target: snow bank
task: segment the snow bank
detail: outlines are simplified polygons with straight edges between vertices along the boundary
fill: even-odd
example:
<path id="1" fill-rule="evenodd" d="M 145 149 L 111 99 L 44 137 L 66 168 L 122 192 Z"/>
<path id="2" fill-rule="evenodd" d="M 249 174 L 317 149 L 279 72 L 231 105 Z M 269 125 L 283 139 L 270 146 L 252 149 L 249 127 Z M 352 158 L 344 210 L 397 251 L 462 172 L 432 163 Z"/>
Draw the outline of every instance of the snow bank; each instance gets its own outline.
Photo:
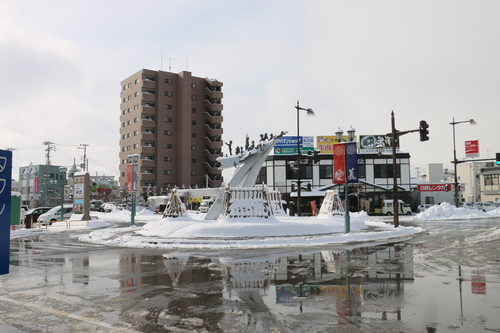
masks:
<path id="1" fill-rule="evenodd" d="M 489 217 L 500 216 L 500 207 L 494 210 L 486 213 L 477 209 L 473 209 L 461 207 L 458 208 L 448 203 L 444 202 L 439 205 L 435 205 L 431 207 L 425 211 L 418 214 L 414 216 L 414 220 L 448 220 L 461 219 L 482 218 Z"/>

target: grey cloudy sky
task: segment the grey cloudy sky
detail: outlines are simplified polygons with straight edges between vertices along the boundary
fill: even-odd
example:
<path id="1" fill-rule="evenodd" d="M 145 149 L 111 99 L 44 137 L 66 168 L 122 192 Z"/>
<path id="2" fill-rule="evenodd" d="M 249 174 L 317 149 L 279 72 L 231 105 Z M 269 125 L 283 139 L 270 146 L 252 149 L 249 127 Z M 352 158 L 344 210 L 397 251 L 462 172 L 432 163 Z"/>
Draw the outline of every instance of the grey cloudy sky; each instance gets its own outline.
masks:
<path id="1" fill-rule="evenodd" d="M 120 81 L 143 68 L 176 72 L 188 70 L 196 76 L 215 78 L 224 82 L 224 140 L 244 146 L 245 134 L 258 141 L 259 134 L 289 131 L 289 135 L 296 135 L 296 102 L 314 109 L 316 117 L 301 116 L 301 135 L 333 135 L 339 126 L 345 130 L 352 126 L 361 134 L 383 134 L 390 131 L 390 113 L 395 110 L 397 130 L 417 129 L 420 120 L 425 119 L 430 125 L 430 141 L 421 143 L 417 133 L 401 137 L 401 150 L 410 152 L 412 169 L 423 168 L 429 163 L 442 163 L 451 169 L 453 156 L 452 119 L 459 121 L 474 118 L 479 126 L 456 125 L 457 157 L 464 157 L 464 140 L 479 140 L 481 158 L 493 157 L 500 149 L 496 135 L 499 121 L 499 66 L 500 2 L 448 0 L 433 1 L 229 1 L 164 1 L 156 0 L 132 1 L 0 0 L 0 90 L 2 94 L 0 133 L 0 148 L 14 148 L 14 168 L 24 165 L 45 163 L 44 141 L 54 141 L 57 150 L 51 153 L 51 162 L 55 165 L 79 163 L 84 151 L 77 146 L 86 143 L 91 174 L 118 175 Z"/>

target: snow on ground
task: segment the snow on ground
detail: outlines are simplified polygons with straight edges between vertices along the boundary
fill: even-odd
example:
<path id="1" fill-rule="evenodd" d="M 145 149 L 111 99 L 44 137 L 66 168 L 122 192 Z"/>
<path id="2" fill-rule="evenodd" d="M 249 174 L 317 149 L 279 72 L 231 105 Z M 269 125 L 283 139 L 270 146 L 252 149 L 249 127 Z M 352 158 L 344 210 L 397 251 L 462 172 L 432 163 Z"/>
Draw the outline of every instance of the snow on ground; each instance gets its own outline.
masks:
<path id="1" fill-rule="evenodd" d="M 130 223 L 130 210 L 115 210 L 109 213 L 91 212 L 94 219 L 87 224 L 73 221 L 68 230 L 65 222 L 55 223 L 46 229 L 24 229 L 11 231 L 11 237 L 43 232 L 56 232 L 78 230 L 89 230 L 89 233 L 79 236 L 79 241 L 125 247 L 183 249 L 209 249 L 302 247 L 369 242 L 386 242 L 409 237 L 417 233 L 424 232 L 422 228 L 401 226 L 394 228 L 392 224 L 383 222 L 379 219 L 370 217 L 365 213 L 350 213 L 350 233 L 344 234 L 344 216 L 329 216 L 325 218 L 278 215 L 273 218 L 263 219 L 254 218 L 214 221 L 204 220 L 205 215 L 194 211 L 188 211 L 188 217 L 163 219 L 161 215 L 142 208 L 137 211 L 134 226 L 107 228 L 112 222 Z M 459 220 L 492 217 L 500 217 L 500 208 L 486 213 L 475 209 L 458 208 L 446 203 L 430 207 L 427 211 L 410 217 L 402 216 L 399 220 L 412 221 Z"/>
<path id="2" fill-rule="evenodd" d="M 464 219 L 481 218 L 496 217 L 500 216 L 500 208 L 487 212 L 476 209 L 467 208 L 461 207 L 458 208 L 448 203 L 444 202 L 439 205 L 435 205 L 431 207 L 425 211 L 414 216 L 414 220 L 449 220 Z"/>

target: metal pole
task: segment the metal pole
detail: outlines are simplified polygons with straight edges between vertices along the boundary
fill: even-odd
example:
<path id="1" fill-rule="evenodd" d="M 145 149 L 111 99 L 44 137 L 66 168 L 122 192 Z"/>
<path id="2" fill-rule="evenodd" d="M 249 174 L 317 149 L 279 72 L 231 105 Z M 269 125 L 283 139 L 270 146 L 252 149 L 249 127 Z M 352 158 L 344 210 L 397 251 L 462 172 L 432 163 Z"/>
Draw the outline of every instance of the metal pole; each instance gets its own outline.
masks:
<path id="1" fill-rule="evenodd" d="M 132 199 L 131 216 L 131 226 L 134 226 L 135 224 L 136 206 L 136 191 L 132 191 Z"/>
<path id="2" fill-rule="evenodd" d="M 394 226 L 395 228 L 399 227 L 399 209 L 397 179 L 397 175 L 396 152 L 396 137 L 395 120 L 394 113 L 392 110 L 391 115 L 391 131 L 392 149 L 393 171 L 393 196 L 394 196 L 393 200 L 394 222 Z"/>
<path id="3" fill-rule="evenodd" d="M 345 232 L 346 234 L 350 232 L 350 221 L 349 206 L 348 189 L 348 185 L 347 180 L 346 178 L 345 189 L 345 214 L 344 212 L 345 222 L 344 224 L 345 228 Z"/>
<path id="4" fill-rule="evenodd" d="M 452 124 L 453 128 L 453 137 L 454 157 L 454 161 L 453 159 L 454 165 L 454 187 L 455 185 L 454 194 L 454 202 L 456 207 L 459 207 L 459 189 L 458 185 L 457 168 L 456 148 L 455 131 L 455 124 L 454 118 L 452 118 L 453 120 L 451 124 Z"/>
<path id="5" fill-rule="evenodd" d="M 299 112 L 300 108 L 299 105 L 299 101 L 297 101 L 297 107 L 296 105 L 297 113 L 297 184 L 298 188 L 297 193 L 297 216 L 301 216 L 301 170 L 300 165 L 301 167 L 300 158 L 301 155 L 300 150 L 300 140 L 299 127 L 300 129 L 299 123 L 300 125 Z"/>

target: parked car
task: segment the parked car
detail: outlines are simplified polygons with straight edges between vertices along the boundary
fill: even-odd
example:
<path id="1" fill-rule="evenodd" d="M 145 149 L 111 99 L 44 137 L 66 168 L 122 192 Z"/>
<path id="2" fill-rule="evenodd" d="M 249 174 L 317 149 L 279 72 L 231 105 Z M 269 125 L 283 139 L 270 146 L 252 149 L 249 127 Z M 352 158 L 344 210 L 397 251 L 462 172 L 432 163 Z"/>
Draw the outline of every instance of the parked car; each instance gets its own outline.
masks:
<path id="1" fill-rule="evenodd" d="M 496 205 L 495 205 L 491 202 L 478 202 L 477 204 L 476 202 L 476 207 L 480 210 L 481 210 L 485 212 L 491 211 L 497 209 Z"/>
<path id="2" fill-rule="evenodd" d="M 53 224 L 51 223 L 54 221 L 60 221 L 61 216 L 61 206 L 56 206 L 39 216 L 38 220 L 43 226 L 47 223 Z M 64 211 L 63 214 L 63 220 L 67 220 L 71 217 L 73 208 L 73 204 L 67 204 L 63 206 Z"/>
<path id="3" fill-rule="evenodd" d="M 103 207 L 104 212 L 110 212 L 117 209 L 117 207 L 114 202 L 110 202 L 102 204 L 102 209 Z"/>
<path id="4" fill-rule="evenodd" d="M 428 209 L 434 205 L 432 204 L 422 204 L 420 205 L 419 205 L 417 209 L 419 213 L 422 212 L 426 211 Z"/>
<path id="5" fill-rule="evenodd" d="M 165 211 L 166 205 L 167 204 L 158 204 L 160 205 L 156 206 L 155 211 L 155 213 L 160 214 L 158 213 L 163 213 Z"/>
<path id="6" fill-rule="evenodd" d="M 24 222 L 25 226 L 31 225 L 31 226 L 38 221 L 39 216 L 51 209 L 51 207 L 38 207 L 27 211 L 24 218 Z"/>
<path id="7" fill-rule="evenodd" d="M 463 202 L 460 204 L 460 208 L 461 207 L 469 209 L 477 209 L 477 207 L 473 204 L 475 203 L 469 202 Z"/>
<path id="8" fill-rule="evenodd" d="M 382 214 L 387 215 L 389 216 L 394 214 L 393 203 L 394 200 L 390 199 L 383 201 Z M 412 213 L 411 208 L 405 203 L 401 200 L 398 200 L 399 205 L 398 212 L 399 214 L 404 215 L 411 215 Z"/>

